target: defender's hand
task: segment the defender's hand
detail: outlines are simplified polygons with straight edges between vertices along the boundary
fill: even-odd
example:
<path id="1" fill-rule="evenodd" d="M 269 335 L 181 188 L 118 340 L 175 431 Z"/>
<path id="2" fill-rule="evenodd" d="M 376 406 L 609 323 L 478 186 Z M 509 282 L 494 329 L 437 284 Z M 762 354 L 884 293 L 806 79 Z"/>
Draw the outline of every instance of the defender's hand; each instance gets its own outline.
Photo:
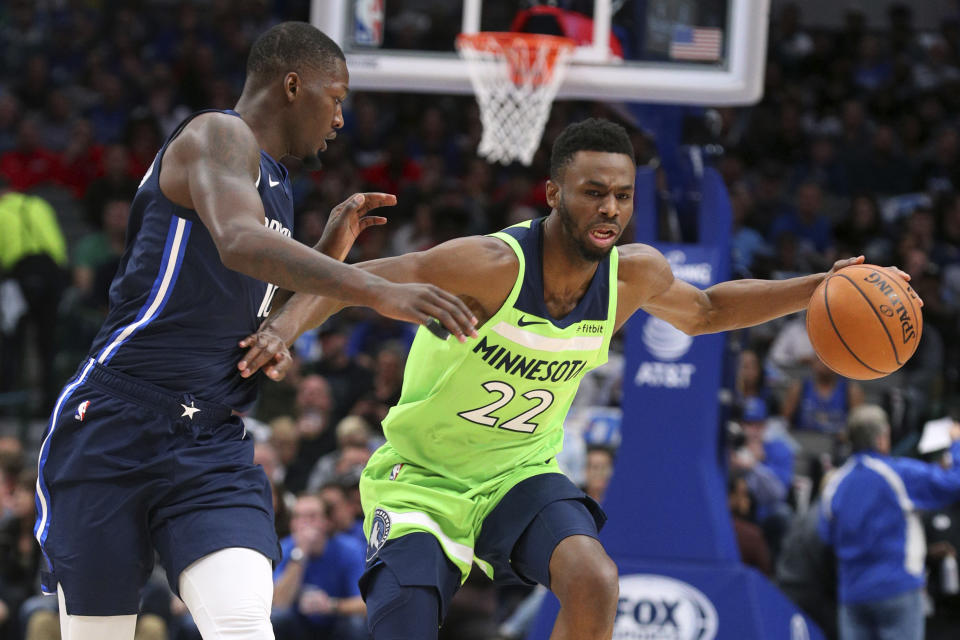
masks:
<path id="1" fill-rule="evenodd" d="M 466 336 L 478 337 L 474 327 L 478 321 L 464 302 L 457 297 L 433 285 L 423 284 L 391 284 L 388 288 L 384 289 L 373 308 L 384 316 L 413 323 L 429 326 L 435 319 L 462 342 L 466 342 Z"/>
<path id="2" fill-rule="evenodd" d="M 329 216 L 317 248 L 323 253 L 340 261 L 345 259 L 359 234 L 369 227 L 386 224 L 387 219 L 381 216 L 367 215 L 370 211 L 381 207 L 394 206 L 397 202 L 396 195 L 372 192 L 355 194 L 332 210 Z"/>
<path id="3" fill-rule="evenodd" d="M 285 342 L 264 323 L 256 333 L 245 338 L 239 342 L 239 347 L 249 348 L 238 365 L 242 377 L 248 378 L 262 367 L 266 375 L 274 381 L 282 380 L 291 364 L 292 359 Z"/>

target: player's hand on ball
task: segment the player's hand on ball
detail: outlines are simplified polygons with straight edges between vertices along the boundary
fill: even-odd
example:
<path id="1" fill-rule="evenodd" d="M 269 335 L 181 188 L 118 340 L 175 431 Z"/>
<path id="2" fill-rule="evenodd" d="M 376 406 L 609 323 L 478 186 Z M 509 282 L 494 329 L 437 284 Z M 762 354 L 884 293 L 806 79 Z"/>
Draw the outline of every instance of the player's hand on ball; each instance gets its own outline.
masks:
<path id="1" fill-rule="evenodd" d="M 895 266 L 888 266 L 884 269 L 899 277 L 908 283 L 911 279 L 910 274 Z M 924 306 L 923 300 L 916 293 L 914 289 L 907 284 L 907 290 L 911 297 L 918 303 L 920 307 Z"/>
<path id="2" fill-rule="evenodd" d="M 852 258 L 847 258 L 836 261 L 830 270 L 827 275 L 831 275 L 844 268 L 850 266 L 864 263 L 865 257 L 862 255 Z"/>
<path id="3" fill-rule="evenodd" d="M 320 250 L 324 253 L 339 260 L 345 259 L 359 234 L 369 227 L 386 224 L 387 220 L 384 216 L 366 215 L 371 211 L 378 208 L 397 205 L 396 196 L 387 193 L 369 192 L 355 194 L 334 208 L 330 213 L 319 244 Z"/>
<path id="4" fill-rule="evenodd" d="M 291 364 L 292 359 L 285 341 L 264 324 L 256 333 L 248 336 L 239 342 L 239 346 L 248 349 L 238 365 L 242 377 L 247 378 L 262 368 L 267 376 L 274 381 L 282 380 Z"/>
<path id="5" fill-rule="evenodd" d="M 466 336 L 477 337 L 475 327 L 477 320 L 465 303 L 457 297 L 433 285 L 423 284 L 391 284 L 379 297 L 374 309 L 385 316 L 417 324 L 428 325 L 435 319 L 462 342 L 466 342 Z"/>

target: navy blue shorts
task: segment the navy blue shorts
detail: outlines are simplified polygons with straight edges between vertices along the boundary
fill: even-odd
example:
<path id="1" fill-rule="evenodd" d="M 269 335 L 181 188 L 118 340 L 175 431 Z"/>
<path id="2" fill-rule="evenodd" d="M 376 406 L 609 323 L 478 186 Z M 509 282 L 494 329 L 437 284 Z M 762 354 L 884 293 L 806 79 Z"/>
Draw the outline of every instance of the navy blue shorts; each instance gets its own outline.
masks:
<path id="1" fill-rule="evenodd" d="M 485 519 L 474 548 L 476 556 L 492 564 L 496 584 L 538 583 L 550 587 L 549 564 L 553 551 L 562 540 L 572 535 L 585 535 L 596 538 L 607 518 L 601 507 L 562 474 L 551 473 L 530 477 L 511 489 Z M 369 610 L 390 609 L 389 605 L 377 602 L 379 594 L 367 590 L 379 565 L 389 566 L 401 586 L 431 586 L 436 588 L 439 598 L 439 614 L 441 623 L 450 601 L 461 584 L 461 572 L 446 556 L 436 538 L 431 533 L 417 532 L 387 542 L 367 564 L 367 569 L 360 581 L 360 588 Z"/>
<path id="2" fill-rule="evenodd" d="M 63 586 L 68 614 L 99 616 L 137 614 L 140 590 L 152 569 L 156 550 L 175 594 L 180 573 L 193 562 L 217 550 L 234 546 L 255 549 L 274 561 L 280 559 L 269 483 L 261 467 L 253 465 L 253 440 L 247 437 L 241 419 L 224 406 L 201 401 L 188 394 L 180 396 L 101 366 L 90 359 L 60 393 L 40 450 L 35 534 L 44 551 L 49 571 L 43 573 L 42 587 L 46 593 L 54 593 L 58 582 Z"/>

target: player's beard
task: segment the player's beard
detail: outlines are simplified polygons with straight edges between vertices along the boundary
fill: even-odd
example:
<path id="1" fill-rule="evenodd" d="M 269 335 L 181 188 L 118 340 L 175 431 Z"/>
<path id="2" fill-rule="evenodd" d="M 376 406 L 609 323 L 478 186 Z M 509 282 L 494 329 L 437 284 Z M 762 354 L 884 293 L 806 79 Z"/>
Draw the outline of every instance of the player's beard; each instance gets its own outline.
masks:
<path id="1" fill-rule="evenodd" d="M 586 238 L 587 233 L 585 231 L 578 229 L 561 193 L 559 196 L 559 201 L 556 208 L 557 213 L 569 242 L 575 247 L 580 257 L 587 262 L 600 262 L 607 257 L 612 250 L 614 244 L 605 249 L 599 249 L 592 246 L 587 243 Z"/>

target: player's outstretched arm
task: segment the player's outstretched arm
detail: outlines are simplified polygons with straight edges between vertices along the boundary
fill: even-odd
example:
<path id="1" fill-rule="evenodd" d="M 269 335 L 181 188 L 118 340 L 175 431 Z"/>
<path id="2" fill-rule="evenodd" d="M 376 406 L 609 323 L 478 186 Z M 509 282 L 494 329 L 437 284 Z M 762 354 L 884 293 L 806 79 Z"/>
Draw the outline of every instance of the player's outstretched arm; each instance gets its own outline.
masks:
<path id="1" fill-rule="evenodd" d="M 672 324 L 689 335 L 713 333 L 753 326 L 806 308 L 812 293 L 827 275 L 847 266 L 863 263 L 863 256 L 836 261 L 830 272 L 780 280 L 747 279 L 723 282 L 701 290 L 673 276 L 669 264 L 660 252 L 650 246 L 637 244 L 621 249 L 619 298 L 617 326 L 621 325 L 639 308 Z M 901 276 L 909 281 L 909 275 L 897 269 Z"/>
<path id="2" fill-rule="evenodd" d="M 426 282 L 458 295 L 468 305 L 480 325 L 497 311 L 506 299 L 517 277 L 519 263 L 513 251 L 502 241 L 490 237 L 474 236 L 452 240 L 425 251 L 361 263 L 357 267 L 397 283 Z M 304 331 L 320 325 L 331 315 L 346 306 L 342 302 L 328 298 L 296 293 L 288 302 L 274 312 L 258 331 L 241 342 L 241 346 L 249 349 L 238 365 L 244 377 L 251 375 L 271 361 L 275 353 L 294 342 Z"/>
<path id="3" fill-rule="evenodd" d="M 329 215 L 321 237 L 313 249 L 342 262 L 348 254 L 358 236 L 369 227 L 387 224 L 387 218 L 379 215 L 369 215 L 371 211 L 383 207 L 394 206 L 397 200 L 395 195 L 377 192 L 355 193 L 349 198 L 332 209 Z M 275 293 L 272 308 L 279 309 L 289 299 L 293 292 L 285 289 L 280 289 Z"/>
<path id="4" fill-rule="evenodd" d="M 286 289 L 331 297 L 347 304 L 368 306 L 389 317 L 422 324 L 436 317 L 458 337 L 470 332 L 470 310 L 453 295 L 433 286 L 393 284 L 376 275 L 336 261 L 265 227 L 263 206 L 255 185 L 259 168 L 259 146 L 250 129 L 238 118 L 221 114 L 204 114 L 197 117 L 169 147 L 160 176 L 161 188 L 171 200 L 196 211 L 213 238 L 223 263 L 229 268 Z"/>

